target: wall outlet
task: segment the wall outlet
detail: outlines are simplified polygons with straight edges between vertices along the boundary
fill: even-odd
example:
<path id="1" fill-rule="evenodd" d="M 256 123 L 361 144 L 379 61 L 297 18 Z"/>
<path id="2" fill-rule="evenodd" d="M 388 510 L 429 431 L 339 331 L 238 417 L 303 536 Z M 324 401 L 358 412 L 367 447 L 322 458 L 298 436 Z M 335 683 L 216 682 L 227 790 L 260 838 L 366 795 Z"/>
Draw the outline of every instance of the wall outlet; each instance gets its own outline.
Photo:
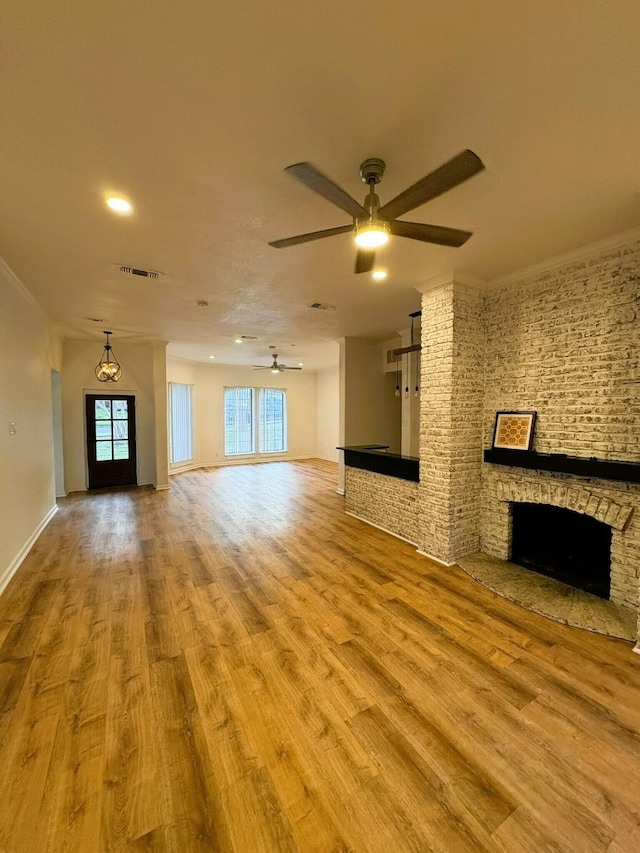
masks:
<path id="1" fill-rule="evenodd" d="M 16 423 L 12 421 L 9 425 L 9 434 L 14 436 L 17 432 Z"/>

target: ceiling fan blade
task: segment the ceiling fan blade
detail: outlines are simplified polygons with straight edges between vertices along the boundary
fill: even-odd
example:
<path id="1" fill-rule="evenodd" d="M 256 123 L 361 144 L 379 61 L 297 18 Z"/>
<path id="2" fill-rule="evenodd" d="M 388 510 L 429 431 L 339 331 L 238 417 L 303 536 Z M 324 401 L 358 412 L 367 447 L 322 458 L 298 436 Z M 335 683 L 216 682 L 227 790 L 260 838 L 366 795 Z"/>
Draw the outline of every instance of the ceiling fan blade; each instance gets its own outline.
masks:
<path id="1" fill-rule="evenodd" d="M 315 168 L 311 163 L 301 162 L 288 167 L 284 170 L 297 180 L 330 202 L 334 204 L 354 218 L 369 217 L 367 210 L 355 200 L 345 191 Z"/>
<path id="2" fill-rule="evenodd" d="M 473 232 L 439 226 L 420 223 L 414 223 L 395 220 L 389 223 L 389 229 L 392 234 L 398 236 L 446 246 L 460 247 L 471 237 Z"/>
<path id="3" fill-rule="evenodd" d="M 302 368 L 300 367 L 289 367 L 285 365 L 279 365 L 280 370 L 302 370 Z"/>
<path id="4" fill-rule="evenodd" d="M 255 369 L 263 370 L 264 369 L 271 369 L 272 366 L 256 365 L 252 365 L 252 368 Z"/>
<path id="5" fill-rule="evenodd" d="M 470 150 L 465 150 L 407 189 L 379 209 L 378 216 L 383 219 L 388 220 L 394 219 L 453 188 L 484 169 L 484 165 L 478 156 Z"/>
<path id="6" fill-rule="evenodd" d="M 373 268 L 375 261 L 375 251 L 371 250 L 365 250 L 359 249 L 356 256 L 355 270 L 354 271 L 356 274 L 369 272 Z"/>
<path id="7" fill-rule="evenodd" d="M 328 237 L 353 231 L 353 225 L 347 225 L 330 229 L 326 229 L 270 242 L 269 245 L 276 248 L 282 248 L 312 241 Z"/>

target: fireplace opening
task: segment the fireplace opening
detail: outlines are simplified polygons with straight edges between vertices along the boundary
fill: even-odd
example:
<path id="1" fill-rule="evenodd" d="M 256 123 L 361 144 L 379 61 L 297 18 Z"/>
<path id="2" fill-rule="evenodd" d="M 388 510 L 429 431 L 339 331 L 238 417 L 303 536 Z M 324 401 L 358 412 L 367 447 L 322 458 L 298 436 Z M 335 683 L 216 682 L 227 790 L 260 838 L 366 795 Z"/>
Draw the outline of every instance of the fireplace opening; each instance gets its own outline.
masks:
<path id="1" fill-rule="evenodd" d="M 543 504 L 513 503 L 512 562 L 524 567 L 605 599 L 610 598 L 610 571 L 611 527 L 591 517 L 571 510 Z"/>

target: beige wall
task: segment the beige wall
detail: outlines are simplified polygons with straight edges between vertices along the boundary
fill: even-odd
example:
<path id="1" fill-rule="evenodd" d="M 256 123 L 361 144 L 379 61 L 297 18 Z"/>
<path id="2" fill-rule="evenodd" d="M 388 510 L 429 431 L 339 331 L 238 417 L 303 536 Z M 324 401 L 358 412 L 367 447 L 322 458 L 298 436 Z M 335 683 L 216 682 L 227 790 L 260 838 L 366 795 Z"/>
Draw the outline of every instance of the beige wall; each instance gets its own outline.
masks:
<path id="1" fill-rule="evenodd" d="M 339 443 L 339 370 L 337 367 L 332 369 L 318 372 L 317 377 L 317 456 L 330 461 L 338 461 L 338 454 L 337 447 Z"/>
<path id="2" fill-rule="evenodd" d="M 0 337 L 3 353 L 0 365 L 0 589 L 4 588 L 55 509 L 55 483 L 53 450 L 50 366 L 56 363 L 55 342 L 43 313 L 8 267 L 0 260 Z M 9 423 L 15 423 L 16 431 L 14 435 L 9 434 Z"/>
<path id="3" fill-rule="evenodd" d="M 339 445 L 344 446 L 376 443 L 388 445 L 391 452 L 400 453 L 402 442 L 402 397 L 395 397 L 396 374 L 386 373 L 381 369 L 381 345 L 351 337 L 340 340 L 339 391 Z M 343 453 L 339 456 L 338 492 L 344 493 L 345 473 Z"/>
<path id="4" fill-rule="evenodd" d="M 401 398 L 395 398 L 395 374 L 384 374 L 380 368 L 380 345 L 354 338 L 346 338 L 341 349 L 341 368 L 344 372 L 343 389 L 344 445 L 377 443 L 389 445 L 391 452 L 399 453 L 401 449 Z"/>
<path id="5" fill-rule="evenodd" d="M 133 394 L 136 399 L 136 413 L 138 484 L 166 488 L 168 473 L 166 434 L 166 379 L 164 365 L 165 345 L 136 345 L 119 342 L 116 336 L 112 341 L 115 354 L 122 367 L 122 376 L 117 384 L 99 382 L 95 377 L 94 368 L 102 353 L 102 342 L 67 341 L 64 346 L 64 361 L 62 375 L 62 392 L 65 484 L 67 492 L 87 489 L 84 393 L 112 393 Z M 159 434 L 156 423 L 161 425 Z"/>
<path id="6" fill-rule="evenodd" d="M 287 390 L 288 432 L 288 452 L 276 458 L 307 458 L 317 456 L 317 386 L 316 373 L 309 371 L 294 371 L 273 375 L 268 370 L 256 371 L 250 368 L 222 365 L 201 364 L 167 358 L 167 381 L 193 385 L 194 439 L 194 461 L 189 465 L 170 466 L 174 471 L 187 467 L 212 466 L 234 462 L 277 457 L 242 457 L 236 460 L 229 460 L 224 455 L 224 433 L 223 410 L 225 387 L 266 387 Z"/>

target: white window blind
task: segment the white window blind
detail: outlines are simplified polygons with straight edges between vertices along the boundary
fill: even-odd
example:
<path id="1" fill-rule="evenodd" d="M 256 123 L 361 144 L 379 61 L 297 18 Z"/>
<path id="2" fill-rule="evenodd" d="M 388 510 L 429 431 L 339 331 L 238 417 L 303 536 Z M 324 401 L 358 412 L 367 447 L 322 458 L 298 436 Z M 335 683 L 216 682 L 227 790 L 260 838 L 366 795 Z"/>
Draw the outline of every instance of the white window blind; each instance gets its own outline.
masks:
<path id="1" fill-rule="evenodd" d="M 176 383 L 169 383 L 169 422 L 170 444 L 170 463 L 176 463 L 193 460 L 192 424 L 192 387 L 186 384 Z"/>
<path id="2" fill-rule="evenodd" d="M 225 411 L 225 455 L 230 456 L 236 455 L 251 454 L 255 453 L 254 426 L 254 399 L 253 388 L 237 387 L 225 389 L 224 407 Z"/>
<path id="3" fill-rule="evenodd" d="M 262 387 L 259 391 L 259 449 L 261 453 L 282 452 L 287 451 L 286 418 L 286 392 Z"/>

